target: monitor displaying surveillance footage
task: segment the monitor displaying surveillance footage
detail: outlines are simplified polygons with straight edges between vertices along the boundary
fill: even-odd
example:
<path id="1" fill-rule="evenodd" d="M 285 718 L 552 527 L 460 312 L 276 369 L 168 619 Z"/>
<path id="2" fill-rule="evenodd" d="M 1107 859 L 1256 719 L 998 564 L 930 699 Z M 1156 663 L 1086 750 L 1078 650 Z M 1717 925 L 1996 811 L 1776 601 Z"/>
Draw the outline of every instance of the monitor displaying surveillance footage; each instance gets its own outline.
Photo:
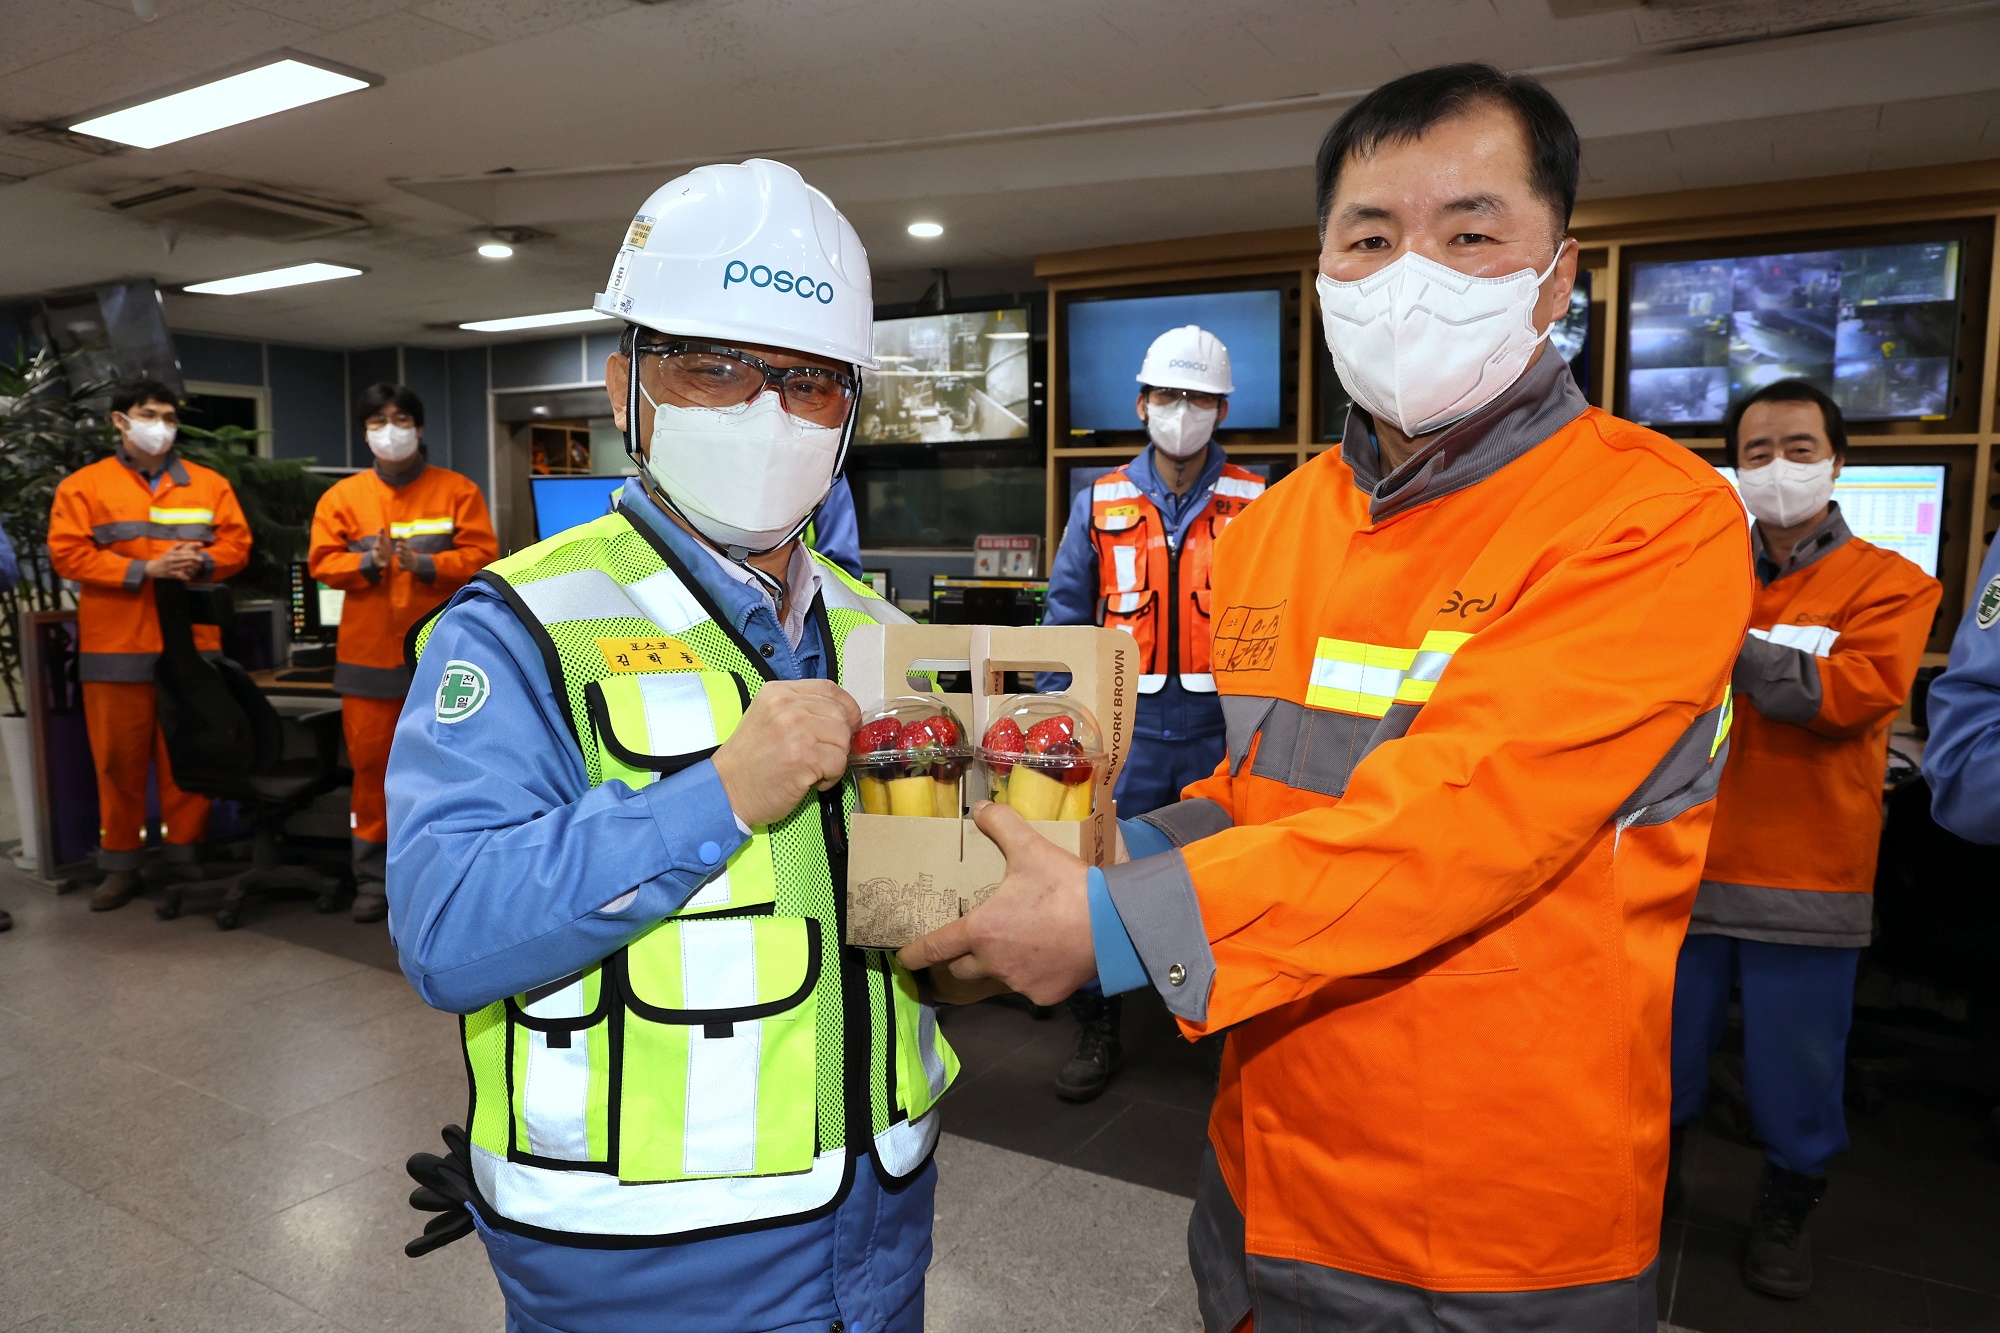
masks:
<path id="1" fill-rule="evenodd" d="M 1936 420 L 1949 416 L 1961 280 L 1961 244 L 1953 240 L 1669 262 L 1634 262 L 1625 322 L 1625 415 L 1648 426 L 1720 425 L 1732 401 L 1778 379 L 1803 379 L 1827 392 L 1851 421 Z"/>
<path id="2" fill-rule="evenodd" d="M 873 347 L 880 369 L 863 372 L 863 391 L 855 441 L 863 445 L 947 443 L 1025 439 L 1029 433 L 1031 334 L 1028 309 L 1021 307 L 877 320 L 873 326 Z"/>

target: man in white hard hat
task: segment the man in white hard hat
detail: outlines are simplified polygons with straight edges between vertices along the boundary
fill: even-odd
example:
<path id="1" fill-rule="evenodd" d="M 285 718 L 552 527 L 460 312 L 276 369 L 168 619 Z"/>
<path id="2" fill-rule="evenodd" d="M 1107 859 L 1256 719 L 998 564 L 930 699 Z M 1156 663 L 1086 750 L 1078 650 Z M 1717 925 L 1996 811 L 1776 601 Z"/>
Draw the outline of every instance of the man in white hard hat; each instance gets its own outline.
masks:
<path id="1" fill-rule="evenodd" d="M 1261 476 L 1228 462 L 1212 434 L 1227 417 L 1233 384 L 1228 350 L 1216 336 L 1193 324 L 1167 330 L 1153 341 L 1139 370 L 1136 410 L 1150 443 L 1136 458 L 1077 493 L 1048 581 L 1046 624 L 1100 624 L 1124 629 L 1138 640 L 1142 665 L 1132 747 L 1114 792 L 1120 817 L 1130 818 L 1179 800 L 1182 788 L 1213 773 L 1225 750 L 1224 720 L 1210 668 L 1210 572 L 1214 539 L 1266 486 Z M 1079 1027 L 1072 1055 L 1056 1076 L 1057 1096 L 1079 1103 L 1100 1096 L 1121 1060 L 1120 1001 L 1091 985 L 1068 1001 Z"/>
<path id="2" fill-rule="evenodd" d="M 414 639 L 415 679 L 388 770 L 390 923 L 406 974 L 429 1004 L 460 1014 L 472 1095 L 466 1129 L 447 1129 L 448 1156 L 412 1158 L 416 1205 L 439 1213 L 413 1253 L 479 1229 L 509 1307 L 509 1328 L 526 1333 L 920 1329 L 934 1190 L 935 1106 L 958 1066 L 910 977 L 888 954 L 845 947 L 840 898 L 852 788 L 842 780 L 858 709 L 837 683 L 842 640 L 858 625 L 905 618 L 798 539 L 837 473 L 853 434 L 861 368 L 872 367 L 870 275 L 859 237 L 828 199 L 781 163 L 755 161 L 697 169 L 656 191 L 633 222 L 596 309 L 627 321 L 605 373 L 614 413 L 641 472 L 610 513 L 490 565 Z"/>

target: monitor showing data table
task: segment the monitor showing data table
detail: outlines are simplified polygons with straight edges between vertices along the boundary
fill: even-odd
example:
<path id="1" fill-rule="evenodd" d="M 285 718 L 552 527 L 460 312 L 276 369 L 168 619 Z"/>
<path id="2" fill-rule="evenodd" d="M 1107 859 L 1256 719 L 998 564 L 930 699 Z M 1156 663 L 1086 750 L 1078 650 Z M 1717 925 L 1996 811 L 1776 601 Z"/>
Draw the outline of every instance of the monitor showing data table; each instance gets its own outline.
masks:
<path id="1" fill-rule="evenodd" d="M 1937 576 L 1947 466 L 1942 464 L 1915 464 L 1907 465 L 1851 465 L 1844 468 L 1835 485 L 1834 496 L 1852 533 L 1871 543 L 1903 555 L 1933 577 Z M 1735 485 L 1735 469 L 1724 467 L 1719 470 Z"/>

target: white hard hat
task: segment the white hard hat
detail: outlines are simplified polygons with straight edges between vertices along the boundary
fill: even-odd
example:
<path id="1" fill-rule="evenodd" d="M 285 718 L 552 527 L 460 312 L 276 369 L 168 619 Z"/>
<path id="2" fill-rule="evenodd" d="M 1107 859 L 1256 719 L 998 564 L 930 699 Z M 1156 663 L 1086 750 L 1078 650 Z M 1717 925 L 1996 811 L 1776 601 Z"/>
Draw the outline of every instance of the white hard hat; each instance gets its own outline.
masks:
<path id="1" fill-rule="evenodd" d="M 648 198 L 631 224 L 604 292 L 595 296 L 594 310 L 670 335 L 766 345 L 820 355 L 872 369 L 872 288 L 868 258 L 855 230 L 824 194 L 806 183 L 794 168 L 775 161 L 754 158 L 739 165 L 702 166 L 665 184 Z"/>
<path id="2" fill-rule="evenodd" d="M 1226 395 L 1234 391 L 1228 350 L 1216 336 L 1196 325 L 1191 324 L 1171 329 L 1156 338 L 1149 348 L 1137 378 L 1139 383 L 1149 386 L 1188 389 Z"/>

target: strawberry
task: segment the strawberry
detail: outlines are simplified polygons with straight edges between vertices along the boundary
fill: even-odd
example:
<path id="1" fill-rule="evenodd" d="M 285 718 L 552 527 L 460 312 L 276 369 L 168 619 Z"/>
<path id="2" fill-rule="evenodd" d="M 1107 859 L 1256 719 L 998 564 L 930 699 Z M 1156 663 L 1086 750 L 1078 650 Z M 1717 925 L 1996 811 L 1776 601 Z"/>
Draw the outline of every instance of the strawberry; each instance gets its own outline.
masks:
<path id="1" fill-rule="evenodd" d="M 1075 721 L 1067 715 L 1059 715 L 1046 718 L 1035 724 L 1028 732 L 1025 739 L 1028 753 L 1039 754 L 1057 753 L 1054 747 L 1062 743 L 1075 744 Z M 1064 753 L 1081 753 L 1081 748 L 1078 744 L 1075 749 Z"/>
<path id="2" fill-rule="evenodd" d="M 984 737 L 983 744 L 991 769 L 996 776 L 1004 778 L 1012 771 L 1012 764 L 1002 761 L 999 756 L 1023 754 L 1027 748 L 1027 742 L 1017 723 L 1011 718 L 1001 718 L 990 726 Z"/>
<path id="3" fill-rule="evenodd" d="M 1060 765 L 1052 764 L 1048 766 L 1065 785 L 1074 786 L 1088 781 L 1092 772 L 1092 765 L 1082 757 L 1083 751 L 1080 743 L 1072 739 L 1054 741 L 1045 752 L 1052 757 L 1061 757 L 1064 761 Z"/>
<path id="4" fill-rule="evenodd" d="M 900 725 L 894 717 L 885 717 L 865 725 L 854 734 L 852 742 L 852 752 L 857 755 L 865 755 L 896 749 Z"/>

